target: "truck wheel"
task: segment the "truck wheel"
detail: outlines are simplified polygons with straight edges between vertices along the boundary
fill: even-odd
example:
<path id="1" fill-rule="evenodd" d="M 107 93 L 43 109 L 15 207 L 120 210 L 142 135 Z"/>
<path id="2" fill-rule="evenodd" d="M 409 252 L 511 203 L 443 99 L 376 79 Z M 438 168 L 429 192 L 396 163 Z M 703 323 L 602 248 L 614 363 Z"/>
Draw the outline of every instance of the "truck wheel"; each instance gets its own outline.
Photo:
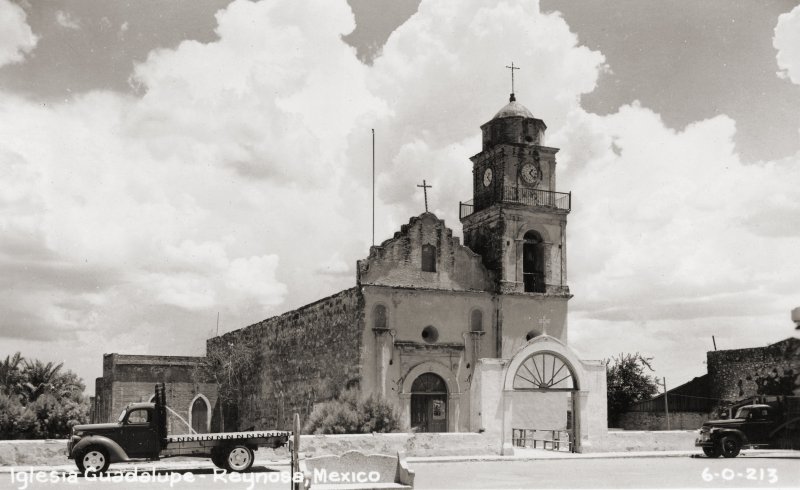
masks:
<path id="1" fill-rule="evenodd" d="M 107 450 L 100 446 L 89 446 L 75 461 L 78 469 L 81 474 L 90 473 L 104 473 L 108 468 L 110 464 Z"/>
<path id="2" fill-rule="evenodd" d="M 228 449 L 225 458 L 225 466 L 227 470 L 238 472 L 244 472 L 250 469 L 253 464 L 254 458 L 253 451 L 244 445 L 236 445 Z"/>
<path id="3" fill-rule="evenodd" d="M 726 436 L 721 439 L 720 443 L 721 451 L 722 456 L 726 458 L 731 458 L 736 457 L 739 453 L 741 448 L 741 444 L 739 440 L 734 436 Z"/>
<path id="4" fill-rule="evenodd" d="M 712 447 L 704 447 L 702 448 L 705 455 L 710 458 L 717 458 L 722 454 L 718 445 L 716 445 Z"/>
<path id="5" fill-rule="evenodd" d="M 221 452 L 214 452 L 211 456 L 211 460 L 215 466 L 221 469 L 227 469 L 225 465 L 225 458 L 226 454 Z"/>

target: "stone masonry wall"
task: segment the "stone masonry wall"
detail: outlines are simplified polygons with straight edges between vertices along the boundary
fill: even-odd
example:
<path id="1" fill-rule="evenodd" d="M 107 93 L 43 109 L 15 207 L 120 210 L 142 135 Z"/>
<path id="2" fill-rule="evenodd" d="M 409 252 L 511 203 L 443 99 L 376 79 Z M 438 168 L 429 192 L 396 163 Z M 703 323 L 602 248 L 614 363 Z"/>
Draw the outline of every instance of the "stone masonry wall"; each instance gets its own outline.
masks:
<path id="1" fill-rule="evenodd" d="M 667 430 L 667 426 L 665 413 L 647 412 L 627 412 L 620 415 L 619 427 L 629 430 L 643 431 L 658 431 Z M 669 414 L 669 430 L 696 430 L 700 428 L 704 422 L 712 418 L 708 413 L 702 412 L 671 412 Z"/>
<path id="2" fill-rule="evenodd" d="M 222 343 L 257 342 L 259 356 L 257 373 L 245 389 L 244 399 L 238 401 L 239 429 L 253 427 L 290 430 L 292 417 L 296 411 L 305 422 L 315 403 L 330 399 L 347 387 L 359 384 L 361 377 L 362 334 L 364 322 L 364 300 L 359 288 L 351 288 L 303 307 L 209 340 L 207 345 L 209 354 Z"/>
<path id="3" fill-rule="evenodd" d="M 800 339 L 791 338 L 765 347 L 707 352 L 707 360 L 708 372 L 711 377 L 712 396 L 721 400 L 737 400 L 742 398 L 760 395 L 800 395 Z"/>

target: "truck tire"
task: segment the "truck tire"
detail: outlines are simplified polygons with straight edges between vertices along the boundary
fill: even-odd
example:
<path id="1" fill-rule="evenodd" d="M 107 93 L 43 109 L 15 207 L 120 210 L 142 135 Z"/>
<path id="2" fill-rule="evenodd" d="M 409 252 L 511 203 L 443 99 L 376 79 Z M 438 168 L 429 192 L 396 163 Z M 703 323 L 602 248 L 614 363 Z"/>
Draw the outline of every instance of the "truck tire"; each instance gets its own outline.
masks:
<path id="1" fill-rule="evenodd" d="M 722 456 L 726 458 L 732 458 L 736 457 L 739 453 L 741 448 L 741 443 L 737 437 L 733 436 L 724 436 L 720 442 L 720 447 Z"/>
<path id="2" fill-rule="evenodd" d="M 717 458 L 721 456 L 721 452 L 720 447 L 719 445 L 716 445 L 712 447 L 704 447 L 702 448 L 705 455 L 710 458 Z"/>
<path id="3" fill-rule="evenodd" d="M 215 466 L 221 469 L 227 469 L 225 465 L 225 459 L 226 453 L 217 451 L 212 453 L 211 458 L 212 461 Z"/>
<path id="4" fill-rule="evenodd" d="M 229 447 L 225 454 L 225 468 L 234 472 L 246 472 L 252 467 L 254 460 L 254 455 L 251 449 L 244 445 L 237 445 Z"/>
<path id="5" fill-rule="evenodd" d="M 81 474 L 85 474 L 86 472 L 97 473 L 102 473 L 106 471 L 110 464 L 108 453 L 106 449 L 101 446 L 94 445 L 87 448 L 75 459 L 76 465 Z"/>

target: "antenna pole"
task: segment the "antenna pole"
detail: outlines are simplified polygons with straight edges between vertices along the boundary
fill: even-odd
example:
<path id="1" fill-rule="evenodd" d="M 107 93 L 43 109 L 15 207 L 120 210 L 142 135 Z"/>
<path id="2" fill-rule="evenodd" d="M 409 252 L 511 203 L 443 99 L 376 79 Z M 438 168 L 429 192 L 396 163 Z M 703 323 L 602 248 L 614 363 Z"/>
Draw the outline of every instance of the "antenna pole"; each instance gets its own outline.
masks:
<path id="1" fill-rule="evenodd" d="M 712 334 L 712 340 L 714 348 L 714 352 L 715 351 L 717 350 L 716 341 L 715 343 L 715 338 Z"/>
<path id="2" fill-rule="evenodd" d="M 376 245 L 375 244 L 375 132 L 373 127 L 372 129 L 372 193 L 372 246 Z"/>

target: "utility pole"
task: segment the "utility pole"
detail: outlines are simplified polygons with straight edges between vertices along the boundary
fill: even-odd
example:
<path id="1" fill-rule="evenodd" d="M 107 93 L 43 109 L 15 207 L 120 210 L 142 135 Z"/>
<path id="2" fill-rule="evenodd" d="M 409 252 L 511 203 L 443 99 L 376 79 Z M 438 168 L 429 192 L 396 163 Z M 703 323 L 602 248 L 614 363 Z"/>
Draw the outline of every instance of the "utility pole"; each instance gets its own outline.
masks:
<path id="1" fill-rule="evenodd" d="M 662 378 L 664 389 L 665 411 L 667 427 L 667 430 L 670 430 L 670 421 L 669 417 L 668 400 L 668 395 L 666 381 L 665 377 Z"/>

